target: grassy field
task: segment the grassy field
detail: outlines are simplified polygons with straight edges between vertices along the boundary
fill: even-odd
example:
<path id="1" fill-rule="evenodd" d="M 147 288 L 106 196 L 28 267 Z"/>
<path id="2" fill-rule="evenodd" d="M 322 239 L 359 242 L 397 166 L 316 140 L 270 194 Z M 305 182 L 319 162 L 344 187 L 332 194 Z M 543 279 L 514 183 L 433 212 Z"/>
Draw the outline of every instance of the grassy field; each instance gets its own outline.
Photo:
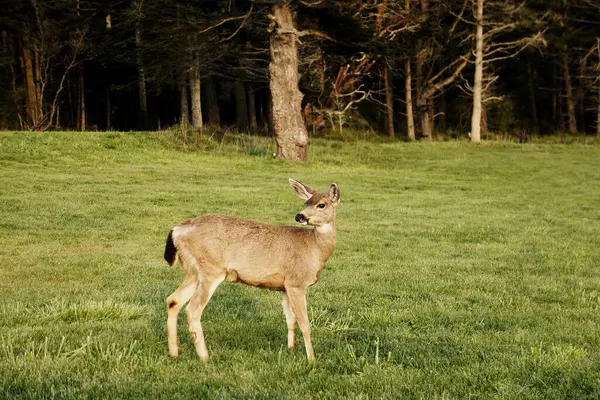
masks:
<path id="1" fill-rule="evenodd" d="M 0 398 L 348 398 L 514 398 L 573 399 L 600 398 L 600 146 L 488 143 L 477 147 L 464 142 L 398 143 L 315 141 L 308 164 L 296 165 L 271 159 L 270 142 L 257 138 L 202 142 L 203 153 L 186 150 L 161 133 L 0 133 L 0 394 Z M 205 364 L 196 358 L 182 312 L 180 321 L 181 357 L 171 360 L 167 354 L 165 298 L 182 282 L 182 270 L 168 268 L 162 257 L 166 235 L 173 224 L 200 213 L 215 212 L 280 224 L 291 224 L 302 203 L 286 183 L 289 176 L 322 190 L 333 180 L 341 187 L 342 203 L 338 210 L 338 246 L 320 280 L 309 292 L 309 311 L 317 363 L 307 364 L 299 332 L 296 351 L 287 352 L 285 322 L 278 293 L 228 283 L 220 286 L 202 317 L 211 360 Z"/>

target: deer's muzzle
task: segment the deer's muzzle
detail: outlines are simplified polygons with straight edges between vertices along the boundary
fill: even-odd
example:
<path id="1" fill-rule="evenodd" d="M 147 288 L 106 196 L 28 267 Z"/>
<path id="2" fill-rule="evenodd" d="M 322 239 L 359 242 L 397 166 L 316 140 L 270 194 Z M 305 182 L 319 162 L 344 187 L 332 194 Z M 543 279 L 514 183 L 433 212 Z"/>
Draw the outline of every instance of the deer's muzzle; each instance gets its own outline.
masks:
<path id="1" fill-rule="evenodd" d="M 298 213 L 300 214 L 296 214 L 295 219 L 297 222 L 302 223 L 307 223 L 307 221 L 306 217 L 302 214 Z"/>

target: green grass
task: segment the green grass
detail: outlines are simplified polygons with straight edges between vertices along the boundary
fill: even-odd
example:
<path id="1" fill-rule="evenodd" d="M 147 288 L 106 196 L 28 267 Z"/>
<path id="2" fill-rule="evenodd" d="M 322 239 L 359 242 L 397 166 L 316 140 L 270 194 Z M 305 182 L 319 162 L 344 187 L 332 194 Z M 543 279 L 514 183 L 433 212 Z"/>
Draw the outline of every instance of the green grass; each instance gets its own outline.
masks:
<path id="1" fill-rule="evenodd" d="M 297 165 L 272 159 L 270 142 L 262 138 L 204 137 L 194 145 L 181 145 L 166 134 L 78 133 L 18 133 L 0 133 L 0 393 L 0 398 L 386 398 L 600 398 L 600 146 L 493 143 L 475 146 L 463 142 L 417 143 L 315 140 L 309 163 Z M 173 360 L 167 356 L 165 299 L 182 281 L 182 271 L 168 268 L 161 256 L 169 227 L 189 217 L 210 211 L 288 225 L 302 205 L 286 182 L 289 176 L 322 190 L 333 180 L 341 187 L 342 203 L 338 212 L 338 246 L 320 280 L 308 294 L 317 364 L 307 364 L 299 331 L 296 351 L 286 350 L 286 327 L 278 293 L 228 283 L 220 286 L 202 317 L 211 360 L 205 363 L 196 359 L 182 312 L 180 323 L 181 357 Z"/>

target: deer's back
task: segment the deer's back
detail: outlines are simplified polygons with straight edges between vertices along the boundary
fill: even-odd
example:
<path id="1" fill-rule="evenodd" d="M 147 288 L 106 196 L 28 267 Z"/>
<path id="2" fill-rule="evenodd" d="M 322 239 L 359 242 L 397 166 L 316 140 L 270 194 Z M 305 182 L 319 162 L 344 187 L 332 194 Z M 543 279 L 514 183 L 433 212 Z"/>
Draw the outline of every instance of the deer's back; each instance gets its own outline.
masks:
<path id="1" fill-rule="evenodd" d="M 200 216 L 183 222 L 174 228 L 174 237 L 178 247 L 185 247 L 200 263 L 227 270 L 229 280 L 238 280 L 253 286 L 261 286 L 282 290 L 284 282 L 310 279 L 319 269 L 319 255 L 314 245 L 313 232 L 309 229 L 273 225 L 232 217 L 208 214 Z M 315 273 L 311 274 L 312 269 Z"/>

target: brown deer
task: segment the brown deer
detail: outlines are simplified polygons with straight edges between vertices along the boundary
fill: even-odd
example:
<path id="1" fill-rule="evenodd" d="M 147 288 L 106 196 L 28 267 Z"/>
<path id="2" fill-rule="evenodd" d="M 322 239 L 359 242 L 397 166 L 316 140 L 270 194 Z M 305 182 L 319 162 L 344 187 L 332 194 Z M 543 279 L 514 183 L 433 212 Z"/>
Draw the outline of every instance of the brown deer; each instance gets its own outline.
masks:
<path id="1" fill-rule="evenodd" d="M 308 287 L 317 282 L 328 258 L 333 252 L 336 242 L 336 209 L 340 200 L 340 190 L 334 182 L 327 193 L 322 193 L 292 179 L 288 181 L 301 199 L 305 200 L 305 208 L 295 216 L 295 220 L 304 225 L 312 225 L 313 229 L 272 225 L 221 215 L 203 215 L 183 222 L 172 229 L 168 236 L 165 251 L 165 260 L 172 266 L 178 261 L 183 265 L 186 275 L 184 282 L 167 299 L 168 318 L 167 323 L 169 354 L 174 357 L 178 356 L 177 320 L 180 310 L 189 301 L 187 312 L 189 328 L 198 356 L 205 361 L 209 357 L 201 324 L 201 315 L 218 285 L 225 280 L 242 282 L 248 285 L 283 291 L 282 303 L 288 330 L 288 348 L 294 348 L 294 334 L 296 321 L 303 335 L 307 356 L 310 361 L 315 360 L 311 341 L 306 296 Z"/>

